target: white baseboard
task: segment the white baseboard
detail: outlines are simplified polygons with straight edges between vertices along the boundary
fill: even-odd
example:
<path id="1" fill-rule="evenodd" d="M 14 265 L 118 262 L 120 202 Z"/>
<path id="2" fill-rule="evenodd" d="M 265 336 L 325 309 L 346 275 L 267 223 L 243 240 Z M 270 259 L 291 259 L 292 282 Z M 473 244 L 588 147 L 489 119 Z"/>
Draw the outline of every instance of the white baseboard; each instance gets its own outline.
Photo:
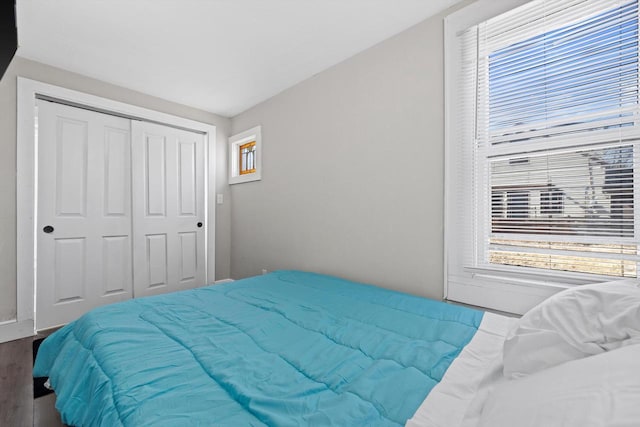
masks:
<path id="1" fill-rule="evenodd" d="M 13 321 L 0 324 L 0 343 L 11 341 L 35 335 L 34 330 L 34 325 L 32 319 L 28 319 L 21 322 Z"/>
<path id="2" fill-rule="evenodd" d="M 220 284 L 232 282 L 235 280 L 230 278 L 229 278 L 225 278 L 227 279 L 223 279 L 217 280 L 213 283 L 217 285 Z"/>

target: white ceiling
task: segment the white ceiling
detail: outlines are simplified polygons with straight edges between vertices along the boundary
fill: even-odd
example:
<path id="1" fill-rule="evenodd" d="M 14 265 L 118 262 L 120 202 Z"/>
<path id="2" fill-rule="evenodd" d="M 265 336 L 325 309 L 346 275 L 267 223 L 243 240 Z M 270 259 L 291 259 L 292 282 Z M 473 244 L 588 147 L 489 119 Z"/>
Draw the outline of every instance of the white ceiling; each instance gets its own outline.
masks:
<path id="1" fill-rule="evenodd" d="M 233 116 L 301 81 L 445 9 L 460 0 L 107 0 L 17 0 L 17 18 L 19 42 L 18 55 L 125 87 L 229 117 Z"/>

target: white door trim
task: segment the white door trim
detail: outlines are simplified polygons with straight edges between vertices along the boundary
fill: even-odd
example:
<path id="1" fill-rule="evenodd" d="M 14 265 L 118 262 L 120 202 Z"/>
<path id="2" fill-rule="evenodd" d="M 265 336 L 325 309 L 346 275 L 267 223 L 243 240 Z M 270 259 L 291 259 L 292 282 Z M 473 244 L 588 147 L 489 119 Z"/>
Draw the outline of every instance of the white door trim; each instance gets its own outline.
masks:
<path id="1" fill-rule="evenodd" d="M 37 143 L 36 126 L 37 122 L 36 103 L 36 96 L 46 96 L 88 107 L 127 116 L 134 116 L 142 119 L 191 130 L 203 133 L 205 137 L 205 156 L 206 160 L 205 177 L 205 208 L 206 228 L 208 232 L 206 245 L 207 283 L 215 277 L 215 210 L 209 207 L 208 188 L 215 189 L 215 178 L 216 126 L 156 111 L 24 78 L 18 76 L 17 95 L 17 176 L 16 180 L 17 212 L 17 315 L 15 321 L 4 322 L 0 324 L 0 343 L 34 334 L 34 315 L 36 251 L 35 233 L 37 189 Z"/>

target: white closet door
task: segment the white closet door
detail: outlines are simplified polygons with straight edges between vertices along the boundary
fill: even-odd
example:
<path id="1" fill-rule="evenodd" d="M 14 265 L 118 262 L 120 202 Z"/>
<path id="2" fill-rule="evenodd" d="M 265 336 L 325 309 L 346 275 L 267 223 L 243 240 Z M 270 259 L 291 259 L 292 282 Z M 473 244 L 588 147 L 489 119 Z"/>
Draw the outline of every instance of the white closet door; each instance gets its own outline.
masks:
<path id="1" fill-rule="evenodd" d="M 37 259 L 36 290 L 36 329 L 45 329 L 72 321 L 93 307 L 130 298 L 132 294 L 131 236 L 130 127 L 129 120 L 44 101 L 38 101 Z"/>
<path id="2" fill-rule="evenodd" d="M 138 297 L 192 288 L 206 284 L 205 231 L 204 138 L 202 134 L 177 129 L 152 123 L 132 121 L 132 154 L 134 247 L 134 295 Z"/>

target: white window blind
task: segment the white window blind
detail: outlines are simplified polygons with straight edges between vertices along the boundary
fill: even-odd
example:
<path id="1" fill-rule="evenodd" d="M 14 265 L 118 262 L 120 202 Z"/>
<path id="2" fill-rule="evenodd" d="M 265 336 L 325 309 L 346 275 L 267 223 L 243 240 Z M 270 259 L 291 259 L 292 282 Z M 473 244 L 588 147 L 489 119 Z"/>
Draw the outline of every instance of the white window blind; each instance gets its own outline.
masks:
<path id="1" fill-rule="evenodd" d="M 638 1 L 588 0 L 536 0 L 455 34 L 457 89 L 450 92 L 457 107 L 450 116 L 449 179 L 447 184 L 450 218 L 447 235 L 448 245 L 458 255 L 447 264 L 449 282 L 478 285 L 492 278 L 507 280 L 514 277 L 530 285 L 547 282 L 571 284 L 611 277 L 637 277 L 639 215 L 634 202 L 639 198 L 640 128 L 638 53 Z"/>

